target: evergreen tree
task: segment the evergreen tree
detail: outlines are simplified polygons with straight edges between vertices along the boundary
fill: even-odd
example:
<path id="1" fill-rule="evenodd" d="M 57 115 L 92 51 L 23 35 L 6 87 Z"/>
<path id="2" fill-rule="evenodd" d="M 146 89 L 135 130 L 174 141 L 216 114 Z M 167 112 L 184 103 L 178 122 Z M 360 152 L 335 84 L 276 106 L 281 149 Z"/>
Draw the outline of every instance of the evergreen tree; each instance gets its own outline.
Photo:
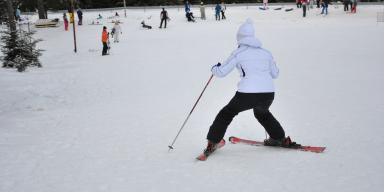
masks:
<path id="1" fill-rule="evenodd" d="M 1 50 L 3 54 L 3 58 L 0 59 L 3 61 L 3 67 L 8 68 L 17 68 L 18 72 L 23 72 L 27 67 L 32 66 L 42 67 L 42 66 L 38 58 L 42 55 L 41 53 L 43 50 L 36 48 L 36 44 L 42 40 L 40 39 L 33 39 L 34 31 L 28 32 L 20 28 L 18 31 L 14 30 L 10 30 L 8 27 L 8 30 L 2 31 L 1 34 L 2 34 L 1 39 L 3 43 Z"/>

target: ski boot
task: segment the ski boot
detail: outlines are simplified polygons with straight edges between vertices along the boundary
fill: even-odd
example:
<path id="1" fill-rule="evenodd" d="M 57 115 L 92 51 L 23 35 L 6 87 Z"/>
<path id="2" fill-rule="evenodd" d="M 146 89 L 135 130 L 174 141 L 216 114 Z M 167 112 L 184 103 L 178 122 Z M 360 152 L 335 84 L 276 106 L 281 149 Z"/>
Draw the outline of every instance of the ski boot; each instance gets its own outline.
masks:
<path id="1" fill-rule="evenodd" d="M 204 150 L 204 154 L 207 156 L 211 154 L 217 149 L 218 143 L 215 143 L 211 141 L 208 141 L 208 143 L 206 149 Z"/>
<path id="2" fill-rule="evenodd" d="M 287 148 L 300 148 L 301 146 L 300 144 L 296 144 L 298 143 L 292 141 L 289 136 L 288 137 L 281 139 L 277 139 L 269 138 L 264 140 L 264 145 L 267 146 L 277 146 Z"/>

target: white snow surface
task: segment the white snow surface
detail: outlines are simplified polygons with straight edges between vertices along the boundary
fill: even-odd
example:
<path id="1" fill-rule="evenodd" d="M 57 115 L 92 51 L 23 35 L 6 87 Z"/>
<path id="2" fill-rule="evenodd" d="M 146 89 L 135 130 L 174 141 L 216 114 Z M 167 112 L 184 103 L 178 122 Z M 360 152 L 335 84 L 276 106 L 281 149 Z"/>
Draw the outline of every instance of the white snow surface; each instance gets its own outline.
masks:
<path id="1" fill-rule="evenodd" d="M 19 73 L 12 69 L 0 68 L 0 192 L 88 192 L 109 191 L 254 191 L 317 192 L 332 191 L 343 192 L 382 191 L 384 187 L 384 119 L 383 85 L 384 79 L 384 23 L 376 23 L 376 13 L 383 10 L 383 6 L 358 6 L 357 14 L 345 14 L 341 7 L 330 6 L 329 15 L 325 17 L 319 15 L 320 9 L 310 9 L 308 18 L 302 18 L 301 8 L 290 12 L 270 10 L 262 11 L 255 7 L 227 7 L 227 20 L 218 22 L 214 20 L 212 8 L 207 8 L 207 21 L 186 22 L 183 9 L 167 9 L 171 18 L 167 29 L 158 30 L 160 9 L 128 10 L 126 18 L 120 18 L 123 33 L 119 44 L 112 43 L 111 55 L 101 57 L 101 25 L 88 25 L 99 12 L 84 12 L 84 25 L 76 28 L 78 52 L 74 54 L 72 31 L 65 32 L 63 27 L 37 30 L 36 36 L 44 39 L 38 46 L 46 50 L 41 58 L 44 68 L 29 68 L 26 73 Z M 263 47 L 271 51 L 280 69 L 280 77 L 275 81 L 276 95 L 271 110 L 293 140 L 303 144 L 328 147 L 322 154 L 291 150 L 229 144 L 219 150 L 205 162 L 196 161 L 195 157 L 201 153 L 206 144 L 206 134 L 217 113 L 234 95 L 239 75 L 235 71 L 225 78 L 214 78 L 210 84 L 174 145 L 175 149 L 168 152 L 168 146 L 172 141 L 210 76 L 210 66 L 226 59 L 236 47 L 236 30 L 247 17 L 254 19 L 257 37 L 263 42 Z M 225 139 L 233 135 L 250 139 L 263 140 L 266 136 L 264 130 L 254 117 L 250 110 L 239 114 L 229 126 Z M 144 19 L 153 26 L 152 30 L 141 29 L 140 22 Z M 104 11 L 104 17 L 113 15 L 113 11 Z M 105 24 L 109 29 L 114 25 L 105 19 Z M 50 18 L 57 17 L 61 18 L 61 14 L 51 14 Z M 199 15 L 198 8 L 194 7 L 195 15 Z"/>

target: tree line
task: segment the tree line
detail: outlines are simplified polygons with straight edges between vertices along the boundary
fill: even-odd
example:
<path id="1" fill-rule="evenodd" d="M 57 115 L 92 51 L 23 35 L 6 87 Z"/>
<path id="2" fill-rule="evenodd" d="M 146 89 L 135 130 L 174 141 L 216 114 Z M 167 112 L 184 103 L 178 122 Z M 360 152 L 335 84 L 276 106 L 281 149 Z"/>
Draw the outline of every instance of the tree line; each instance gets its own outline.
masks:
<path id="1" fill-rule="evenodd" d="M 13 3 L 19 7 L 21 11 L 34 12 L 40 6 L 44 6 L 45 9 L 50 10 L 64 10 L 69 9 L 72 0 L 13 0 Z M 73 0 L 76 8 L 90 9 L 97 8 L 103 8 L 120 7 L 124 6 L 124 0 Z M 186 0 L 125 0 L 127 6 L 158 6 L 165 5 L 163 6 L 172 5 L 183 5 Z M 225 3 L 229 4 L 236 3 L 261 3 L 263 0 L 224 0 Z M 221 2 L 222 0 L 189 0 L 190 3 L 197 5 L 203 1 L 205 5 L 206 4 L 213 4 Z M 279 2 L 293 2 L 296 0 L 269 0 L 270 3 Z M 0 1 L 6 1 L 2 0 Z"/>

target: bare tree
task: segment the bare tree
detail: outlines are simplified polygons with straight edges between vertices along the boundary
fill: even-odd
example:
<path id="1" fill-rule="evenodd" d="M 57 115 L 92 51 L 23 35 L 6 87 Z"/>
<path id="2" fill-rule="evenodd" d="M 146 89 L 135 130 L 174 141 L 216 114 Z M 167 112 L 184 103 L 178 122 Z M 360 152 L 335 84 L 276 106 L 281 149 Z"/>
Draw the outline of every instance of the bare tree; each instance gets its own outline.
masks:
<path id="1" fill-rule="evenodd" d="M 45 4 L 44 0 L 37 0 L 37 7 L 38 11 L 39 19 L 47 19 L 47 13 L 45 9 Z"/>

